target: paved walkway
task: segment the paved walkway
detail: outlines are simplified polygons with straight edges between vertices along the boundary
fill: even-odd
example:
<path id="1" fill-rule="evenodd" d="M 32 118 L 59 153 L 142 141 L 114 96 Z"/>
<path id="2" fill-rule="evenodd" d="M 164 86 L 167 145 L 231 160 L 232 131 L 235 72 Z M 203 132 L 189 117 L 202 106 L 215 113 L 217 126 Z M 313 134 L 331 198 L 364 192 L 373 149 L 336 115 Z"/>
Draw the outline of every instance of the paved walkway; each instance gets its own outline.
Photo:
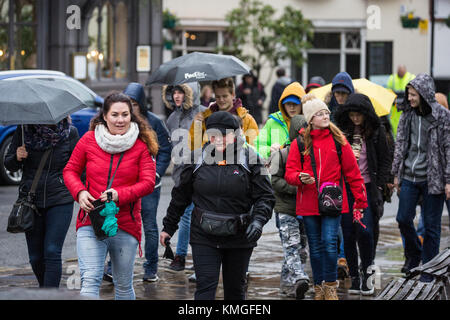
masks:
<path id="1" fill-rule="evenodd" d="M 76 259 L 68 259 L 63 262 L 63 274 L 60 290 L 36 290 L 37 283 L 30 267 L 20 268 L 0 268 L 0 299 L 78 299 L 79 278 L 77 274 L 78 267 Z M 291 299 L 281 294 L 279 289 L 282 252 L 279 236 L 276 231 L 264 233 L 253 253 L 249 268 L 250 274 L 248 293 L 248 300 L 281 299 Z M 192 269 L 176 273 L 166 271 L 169 261 L 165 259 L 160 259 L 158 273 L 160 280 L 155 283 L 146 283 L 142 282 L 144 258 L 136 257 L 134 285 L 137 299 L 166 300 L 190 300 L 194 298 L 195 284 L 188 281 L 188 276 L 192 273 Z M 378 272 L 375 281 L 376 294 L 393 278 L 402 276 L 400 270 L 403 264 L 403 250 L 397 224 L 392 216 L 381 220 L 381 234 L 377 252 L 376 263 Z M 441 249 L 450 247 L 450 234 L 448 216 L 445 212 L 443 219 Z M 348 281 L 340 284 L 338 292 L 339 298 L 345 300 L 372 299 L 375 297 L 367 297 L 348 295 L 346 289 L 350 285 Z M 104 281 L 101 288 L 101 299 L 109 300 L 114 298 L 114 286 Z M 217 294 L 217 299 L 223 299 L 222 285 L 220 283 Z M 187 269 L 192 266 L 192 260 L 189 254 L 187 260 Z M 305 299 L 312 299 L 313 293 L 311 289 L 307 294 Z M 309 260 L 306 267 L 307 273 L 311 276 Z M 160 248 L 160 258 L 164 249 Z"/>

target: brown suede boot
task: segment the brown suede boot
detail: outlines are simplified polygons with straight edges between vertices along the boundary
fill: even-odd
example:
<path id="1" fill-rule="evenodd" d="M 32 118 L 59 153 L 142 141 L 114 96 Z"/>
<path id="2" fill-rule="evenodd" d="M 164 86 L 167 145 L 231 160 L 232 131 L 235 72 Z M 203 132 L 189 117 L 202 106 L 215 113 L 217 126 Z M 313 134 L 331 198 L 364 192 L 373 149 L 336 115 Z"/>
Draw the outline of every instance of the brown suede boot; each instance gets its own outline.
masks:
<path id="1" fill-rule="evenodd" d="M 337 281 L 333 282 L 324 282 L 323 284 L 324 300 L 339 300 L 337 294 L 337 289 L 339 282 Z"/>
<path id="2" fill-rule="evenodd" d="M 314 291 L 315 293 L 314 300 L 324 300 L 325 296 L 324 295 L 323 286 L 321 285 L 314 285 Z"/>

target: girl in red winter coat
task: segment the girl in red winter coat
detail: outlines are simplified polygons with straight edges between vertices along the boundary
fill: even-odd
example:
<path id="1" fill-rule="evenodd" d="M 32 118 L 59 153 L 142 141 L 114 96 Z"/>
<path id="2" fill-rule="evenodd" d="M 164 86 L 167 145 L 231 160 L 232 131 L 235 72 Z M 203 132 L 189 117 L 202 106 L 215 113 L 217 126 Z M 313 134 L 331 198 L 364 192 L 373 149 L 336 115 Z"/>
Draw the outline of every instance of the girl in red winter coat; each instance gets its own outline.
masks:
<path id="1" fill-rule="evenodd" d="M 342 189 L 342 214 L 348 213 L 347 197 L 343 179 L 349 184 L 355 199 L 353 215 L 357 221 L 361 218 L 362 210 L 367 207 L 367 202 L 365 186 L 361 174 L 351 147 L 340 130 L 330 122 L 330 112 L 326 104 L 309 93 L 302 98 L 303 112 L 309 127 L 299 132 L 303 138 L 304 149 L 301 157 L 298 143 L 292 143 L 288 157 L 285 176 L 287 182 L 298 187 L 296 206 L 296 214 L 303 217 L 309 244 L 311 264 L 313 273 L 315 296 L 315 300 L 337 300 L 337 243 L 338 233 L 341 216 L 326 216 L 319 213 L 318 204 L 319 189 L 329 183 L 340 185 Z M 311 160 L 311 152 L 313 152 L 316 165 L 316 176 L 314 173 Z M 340 145 L 341 154 L 339 158 L 336 144 Z"/>
<path id="2" fill-rule="evenodd" d="M 63 172 L 65 184 L 74 198 L 81 205 L 77 218 L 77 248 L 82 287 L 80 294 L 97 298 L 102 280 L 105 260 L 108 252 L 111 258 L 116 299 L 135 299 L 133 284 L 133 269 L 137 249 L 141 239 L 141 197 L 151 193 L 154 187 L 156 167 L 154 159 L 158 150 L 156 134 L 152 131 L 143 119 L 132 113 L 132 105 L 129 97 L 121 93 L 111 93 L 105 100 L 102 111 L 91 122 L 90 130 L 78 142 Z M 97 199 L 105 202 L 109 191 L 112 195 L 112 200 L 119 210 L 115 215 L 117 225 L 110 229 L 102 229 L 108 237 L 97 237 L 90 219 L 91 212 L 94 208 L 93 202 Z M 84 185 L 79 176 L 86 170 L 86 181 Z"/>

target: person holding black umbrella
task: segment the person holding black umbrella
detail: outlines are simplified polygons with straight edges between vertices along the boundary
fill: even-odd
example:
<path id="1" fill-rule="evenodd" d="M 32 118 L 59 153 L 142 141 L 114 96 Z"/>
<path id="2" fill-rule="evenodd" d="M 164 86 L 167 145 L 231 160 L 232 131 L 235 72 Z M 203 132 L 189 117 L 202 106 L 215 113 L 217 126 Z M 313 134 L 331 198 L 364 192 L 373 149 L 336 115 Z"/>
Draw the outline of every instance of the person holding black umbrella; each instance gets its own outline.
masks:
<path id="1" fill-rule="evenodd" d="M 64 242 L 71 221 L 73 210 L 73 199 L 65 185 L 62 176 L 62 172 L 79 138 L 77 129 L 71 125 L 71 121 L 68 117 L 54 125 L 23 125 L 23 130 L 16 130 L 6 155 L 4 164 L 7 169 L 13 172 L 23 169 L 23 175 L 19 187 L 19 197 L 26 197 L 31 188 L 35 176 L 44 153 L 49 152 L 36 188 L 34 201 L 39 213 L 35 218 L 32 230 L 25 233 L 28 250 L 30 264 L 41 288 L 46 287 L 59 287 L 62 271 L 61 255 Z"/>
<path id="2" fill-rule="evenodd" d="M 183 165 L 179 184 L 172 189 L 172 198 L 163 221 L 164 226 L 160 236 L 160 243 L 165 247 L 166 240 L 172 238 L 178 227 L 178 223 L 186 208 L 193 202 L 194 206 L 192 216 L 190 240 L 197 283 L 195 300 L 214 300 L 222 266 L 224 300 L 244 300 L 245 296 L 246 273 L 253 249 L 261 235 L 263 227 L 271 217 L 275 201 L 274 193 L 262 160 L 251 147 L 247 145 L 239 132 L 239 122 L 235 116 L 225 111 L 216 111 L 205 121 L 210 140 L 203 148 L 201 154 L 193 150 L 191 163 Z"/>

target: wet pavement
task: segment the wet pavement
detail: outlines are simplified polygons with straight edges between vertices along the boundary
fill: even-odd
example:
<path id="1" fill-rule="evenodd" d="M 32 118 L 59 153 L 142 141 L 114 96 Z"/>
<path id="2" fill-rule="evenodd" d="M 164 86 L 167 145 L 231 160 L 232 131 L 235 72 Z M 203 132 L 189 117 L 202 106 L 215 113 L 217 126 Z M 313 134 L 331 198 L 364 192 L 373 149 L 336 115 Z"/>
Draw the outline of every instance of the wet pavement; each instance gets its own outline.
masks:
<path id="1" fill-rule="evenodd" d="M 71 226 L 66 237 L 63 249 L 63 273 L 59 290 L 37 290 L 38 285 L 28 262 L 25 238 L 23 234 L 11 235 L 0 229 L 0 300 L 9 299 L 80 299 L 79 293 L 80 283 L 77 261 L 75 223 L 78 206 L 75 205 Z M 263 234 L 253 252 L 249 268 L 250 275 L 248 283 L 247 298 L 251 300 L 289 300 L 293 299 L 280 293 L 280 274 L 283 257 L 282 248 L 274 216 L 265 226 Z M 393 202 L 385 204 L 385 213 L 380 222 L 380 236 L 375 263 L 375 295 L 370 297 L 348 295 L 346 290 L 350 285 L 349 281 L 340 283 L 339 298 L 345 300 L 372 300 L 382 288 L 394 278 L 403 276 L 399 271 L 404 264 L 402 242 L 395 217 L 398 206 L 398 197 L 392 196 Z M 142 282 L 144 258 L 136 257 L 134 272 L 134 286 L 137 299 L 142 300 L 193 300 L 196 284 L 188 281 L 188 276 L 193 273 L 192 266 L 192 259 L 189 248 L 186 264 L 186 270 L 178 273 L 169 272 L 167 267 L 171 261 L 162 259 L 164 248 L 159 245 L 159 281 L 155 283 Z M 6 225 L 9 211 L 17 196 L 17 187 L 0 187 L 0 225 Z M 157 218 L 158 225 L 161 229 L 163 218 L 170 201 L 173 182 L 170 176 L 164 176 Z M 445 207 L 442 220 L 441 250 L 450 247 L 450 234 L 448 213 Z M 110 300 L 114 299 L 114 288 L 112 284 L 103 281 L 100 294 L 101 299 Z M 217 299 L 223 299 L 222 285 L 220 281 L 217 293 Z M 311 266 L 308 259 L 305 270 L 312 280 Z M 178 236 L 176 232 L 171 241 L 175 251 Z M 313 293 L 312 287 L 304 299 L 312 299 Z M 146 240 L 143 236 L 142 249 Z M 417 224 L 419 215 L 417 215 L 415 223 Z"/>
<path id="2" fill-rule="evenodd" d="M 278 233 L 273 227 L 269 227 L 260 240 L 252 256 L 249 269 L 250 274 L 249 279 L 247 296 L 249 300 L 286 300 L 293 299 L 281 294 L 279 289 L 282 258 L 282 250 Z M 29 266 L 21 268 L 14 268 L 0 267 L 0 299 L 79 299 L 79 283 L 77 259 L 64 259 L 63 266 L 63 275 L 59 290 L 37 290 L 37 282 Z M 365 297 L 357 295 L 348 295 L 347 289 L 350 285 L 349 281 L 341 282 L 338 291 L 339 299 L 344 300 L 372 300 L 386 284 L 396 277 L 402 277 L 400 270 L 403 264 L 403 252 L 400 235 L 394 217 L 390 216 L 381 219 L 381 234 L 376 257 L 375 296 Z M 144 259 L 137 257 L 134 272 L 134 284 L 137 300 L 192 300 L 194 295 L 195 283 L 189 282 L 188 277 L 192 272 L 192 260 L 189 253 L 186 262 L 186 270 L 181 272 L 169 272 L 167 268 L 170 261 L 166 259 L 160 259 L 158 275 L 160 279 L 154 283 L 147 283 L 142 281 Z M 445 209 L 442 224 L 441 249 L 450 247 L 450 235 L 448 215 Z M 114 299 L 114 286 L 104 280 L 101 287 L 101 299 L 109 300 Z M 216 299 L 223 299 L 223 289 L 220 281 Z M 311 300 L 313 296 L 312 287 L 306 295 L 305 300 Z M 306 272 L 311 276 L 309 259 L 306 265 Z M 160 248 L 159 254 L 162 258 L 163 248 Z"/>

